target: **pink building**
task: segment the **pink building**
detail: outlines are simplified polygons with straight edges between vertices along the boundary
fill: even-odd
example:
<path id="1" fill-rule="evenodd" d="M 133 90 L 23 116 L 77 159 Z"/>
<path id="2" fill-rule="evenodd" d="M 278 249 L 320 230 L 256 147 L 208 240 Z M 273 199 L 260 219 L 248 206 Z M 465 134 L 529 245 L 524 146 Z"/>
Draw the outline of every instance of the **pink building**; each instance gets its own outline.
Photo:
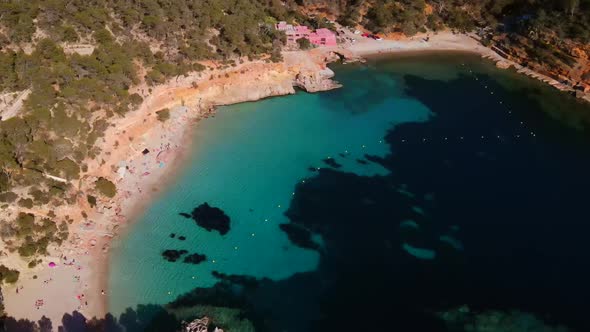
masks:
<path id="1" fill-rule="evenodd" d="M 320 28 L 322 29 L 317 29 L 315 32 L 310 34 L 308 38 L 312 44 L 322 46 L 335 46 L 337 45 L 335 33 L 330 30 L 325 28 Z"/>
<path id="2" fill-rule="evenodd" d="M 298 39 L 302 38 L 306 38 L 313 44 L 319 46 L 337 46 L 335 33 L 326 28 L 319 29 L 313 32 L 306 26 L 294 26 L 283 21 L 276 24 L 276 29 L 281 31 L 285 31 L 287 38 L 287 44 L 294 44 Z"/>

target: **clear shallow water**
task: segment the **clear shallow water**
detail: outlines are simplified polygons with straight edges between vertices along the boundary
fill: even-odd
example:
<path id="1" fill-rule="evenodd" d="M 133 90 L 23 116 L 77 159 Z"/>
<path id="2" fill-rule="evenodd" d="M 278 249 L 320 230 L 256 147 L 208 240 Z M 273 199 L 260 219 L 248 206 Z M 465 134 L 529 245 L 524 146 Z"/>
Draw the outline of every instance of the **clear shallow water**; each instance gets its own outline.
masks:
<path id="1" fill-rule="evenodd" d="M 111 312 L 118 313 L 127 307 L 143 303 L 165 303 L 196 287 L 211 287 L 217 280 L 210 274 L 213 270 L 229 274 L 244 274 L 258 278 L 283 279 L 298 273 L 317 269 L 319 256 L 317 252 L 300 248 L 291 244 L 286 235 L 277 225 L 289 222 L 284 214 L 290 203 L 296 184 L 315 174 L 318 168 L 329 167 L 322 159 L 339 158 L 340 170 L 370 176 L 389 172 L 383 167 L 374 163 L 360 164 L 357 160 L 367 154 L 384 156 L 389 150 L 383 139 L 385 131 L 396 124 L 413 121 L 426 121 L 430 112 L 418 101 L 395 97 L 373 100 L 367 88 L 356 91 L 358 100 L 368 99 L 357 106 L 359 111 L 338 107 L 339 100 L 327 102 L 319 95 L 301 93 L 291 96 L 221 108 L 215 117 L 204 121 L 198 128 L 194 139 L 195 151 L 189 165 L 167 192 L 150 207 L 127 235 L 115 242 L 110 280 L 111 294 Z M 230 232 L 223 236 L 200 228 L 192 221 L 179 216 L 180 211 L 188 213 L 204 202 L 222 209 L 231 219 Z M 184 249 L 206 255 L 207 261 L 198 265 L 165 262 L 160 253 L 166 249 Z M 381 78 L 389 83 L 389 93 L 394 94 L 399 88 L 386 76 Z M 169 237 L 171 233 L 188 238 L 184 241 Z M 346 154 L 347 158 L 340 158 L 339 153 Z"/>
<path id="2" fill-rule="evenodd" d="M 533 81 L 494 68 L 476 57 L 457 55 L 431 55 L 420 57 L 372 60 L 366 65 L 336 67 L 337 78 L 345 88 L 312 96 L 304 93 L 224 108 L 197 129 L 194 158 L 170 188 L 114 247 L 110 279 L 110 310 L 116 314 L 128 307 L 149 303 L 163 304 L 176 300 L 172 308 L 206 305 L 237 308 L 261 330 L 285 331 L 331 330 L 350 326 L 342 317 L 373 317 L 365 322 L 366 327 L 437 331 L 443 329 L 433 313 L 466 304 L 476 309 L 519 309 L 575 327 L 584 327 L 582 308 L 590 291 L 585 280 L 589 279 L 586 214 L 589 160 L 587 135 L 574 129 L 588 113 L 588 108 Z M 232 220 L 227 235 L 207 231 L 181 216 L 204 202 L 223 210 Z M 195 265 L 166 261 L 160 256 L 164 249 L 181 249 L 206 255 L 208 261 Z M 322 160 L 329 157 L 342 167 L 335 169 Z M 278 224 L 289 224 L 291 240 Z M 169 233 L 187 237 L 186 241 L 170 238 Z"/>

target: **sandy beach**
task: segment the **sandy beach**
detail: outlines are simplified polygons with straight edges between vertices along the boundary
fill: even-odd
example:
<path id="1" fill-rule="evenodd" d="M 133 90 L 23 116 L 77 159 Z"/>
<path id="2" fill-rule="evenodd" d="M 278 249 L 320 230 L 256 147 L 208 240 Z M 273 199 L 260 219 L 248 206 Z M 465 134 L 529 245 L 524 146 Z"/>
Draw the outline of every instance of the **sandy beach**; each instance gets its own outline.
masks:
<path id="1" fill-rule="evenodd" d="M 350 57 L 399 52 L 442 51 L 457 51 L 474 52 L 498 62 L 502 61 L 519 68 L 493 51 L 481 45 L 472 36 L 444 32 L 429 36 L 428 42 L 423 35 L 403 40 L 374 40 L 349 33 L 348 38 L 356 40 L 334 48 L 320 48 L 305 52 L 286 52 L 282 63 L 269 63 L 262 61 L 246 61 L 238 66 L 221 69 L 211 63 L 206 71 L 175 79 L 149 90 L 145 84 L 132 89 L 144 97 L 144 101 L 138 109 L 114 121 L 97 144 L 101 147 L 101 155 L 87 162 L 89 168 L 77 185 L 80 192 L 86 192 L 98 177 L 106 177 L 117 184 L 117 195 L 112 199 L 100 198 L 95 208 L 91 206 L 82 194 L 76 206 L 66 206 L 55 211 L 58 216 L 74 216 L 75 221 L 70 226 L 70 236 L 67 243 L 60 248 L 50 247 L 50 256 L 35 268 L 28 268 L 15 253 L 3 258 L 5 264 L 22 271 L 17 285 L 3 285 L 2 290 L 7 313 L 16 318 L 24 318 L 37 321 L 44 315 L 52 320 L 54 328 L 61 324 L 63 314 L 77 310 L 87 318 L 104 316 L 107 310 L 108 288 L 107 284 L 109 249 L 111 239 L 122 234 L 126 228 L 161 191 L 182 165 L 192 142 L 192 133 L 197 130 L 201 119 L 214 115 L 212 107 L 293 93 L 296 82 L 316 82 L 309 90 L 314 91 L 335 87 L 327 85 L 330 71 L 325 67 L 335 51 Z M 165 108 L 170 109 L 170 119 L 164 122 L 159 121 L 155 112 Z"/>

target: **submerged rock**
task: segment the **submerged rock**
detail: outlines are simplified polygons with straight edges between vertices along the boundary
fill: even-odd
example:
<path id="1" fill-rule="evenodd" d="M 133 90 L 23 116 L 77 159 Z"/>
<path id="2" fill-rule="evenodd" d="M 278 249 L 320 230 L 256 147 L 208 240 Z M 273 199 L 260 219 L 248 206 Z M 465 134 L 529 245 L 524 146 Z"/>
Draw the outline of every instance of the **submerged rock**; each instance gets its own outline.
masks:
<path id="1" fill-rule="evenodd" d="M 449 245 L 455 249 L 455 250 L 462 251 L 464 248 L 462 242 L 448 235 L 443 235 L 439 237 L 439 239 L 440 241 Z"/>
<path id="2" fill-rule="evenodd" d="M 322 161 L 329 166 L 335 168 L 340 168 L 342 165 L 338 163 L 332 158 L 326 158 L 322 160 Z"/>
<path id="3" fill-rule="evenodd" d="M 164 259 L 170 262 L 175 262 L 182 256 L 189 252 L 188 251 L 183 249 L 184 250 L 177 250 L 169 249 L 162 252 L 162 255 Z"/>
<path id="4" fill-rule="evenodd" d="M 570 330 L 563 326 L 553 326 L 549 325 L 534 315 L 530 313 L 515 311 L 506 312 L 497 310 L 492 310 L 481 312 L 477 312 L 471 311 L 466 305 L 452 310 L 438 313 L 438 315 L 445 323 L 450 331 L 481 332 L 569 332 Z"/>
<path id="5" fill-rule="evenodd" d="M 419 227 L 419 225 L 413 220 L 405 220 L 400 223 L 400 228 L 411 228 L 418 229 Z"/>
<path id="6" fill-rule="evenodd" d="M 312 233 L 308 230 L 296 224 L 288 223 L 290 224 L 280 224 L 279 228 L 286 233 L 290 241 L 299 247 L 317 250 L 319 249 L 319 245 L 312 240 Z"/>
<path id="7" fill-rule="evenodd" d="M 193 210 L 191 214 L 184 213 L 180 213 L 180 215 L 186 218 L 190 218 L 194 220 L 198 225 L 208 231 L 215 230 L 219 232 L 222 235 L 226 234 L 230 228 L 230 219 L 221 209 L 214 207 L 209 206 L 208 203 L 203 203 Z"/>
<path id="8" fill-rule="evenodd" d="M 186 237 L 184 236 L 180 236 L 177 238 L 181 241 L 182 241 L 186 240 Z"/>
<path id="9" fill-rule="evenodd" d="M 437 253 L 433 250 L 424 248 L 420 248 L 412 246 L 407 243 L 403 243 L 402 248 L 411 255 L 417 258 L 427 260 L 431 260 L 435 258 Z"/>
<path id="10" fill-rule="evenodd" d="M 195 254 L 191 254 L 185 257 L 183 261 L 184 263 L 197 264 L 202 263 L 200 262 L 206 261 L 206 255 L 199 254 L 197 253 L 193 253 Z"/>

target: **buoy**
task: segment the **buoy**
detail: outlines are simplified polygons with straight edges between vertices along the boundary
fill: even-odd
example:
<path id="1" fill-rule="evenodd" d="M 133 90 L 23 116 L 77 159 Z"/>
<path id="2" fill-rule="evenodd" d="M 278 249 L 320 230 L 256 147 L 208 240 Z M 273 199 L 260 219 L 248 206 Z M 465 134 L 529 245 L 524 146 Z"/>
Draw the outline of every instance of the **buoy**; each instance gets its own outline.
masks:
<path id="1" fill-rule="evenodd" d="M 405 142 L 405 139 L 402 139 L 402 142 Z"/>
<path id="2" fill-rule="evenodd" d="M 236 250 L 239 248 L 236 246 L 233 248 Z"/>
<path id="3" fill-rule="evenodd" d="M 252 233 L 251 236 L 254 237 L 255 235 L 255 233 Z"/>
<path id="4" fill-rule="evenodd" d="M 280 208 L 282 206 L 280 204 L 276 207 Z"/>
<path id="5" fill-rule="evenodd" d="M 268 219 L 265 219 L 265 221 L 268 221 Z"/>
<path id="6" fill-rule="evenodd" d="M 216 261 L 214 260 L 212 260 L 212 263 L 216 263 Z"/>

